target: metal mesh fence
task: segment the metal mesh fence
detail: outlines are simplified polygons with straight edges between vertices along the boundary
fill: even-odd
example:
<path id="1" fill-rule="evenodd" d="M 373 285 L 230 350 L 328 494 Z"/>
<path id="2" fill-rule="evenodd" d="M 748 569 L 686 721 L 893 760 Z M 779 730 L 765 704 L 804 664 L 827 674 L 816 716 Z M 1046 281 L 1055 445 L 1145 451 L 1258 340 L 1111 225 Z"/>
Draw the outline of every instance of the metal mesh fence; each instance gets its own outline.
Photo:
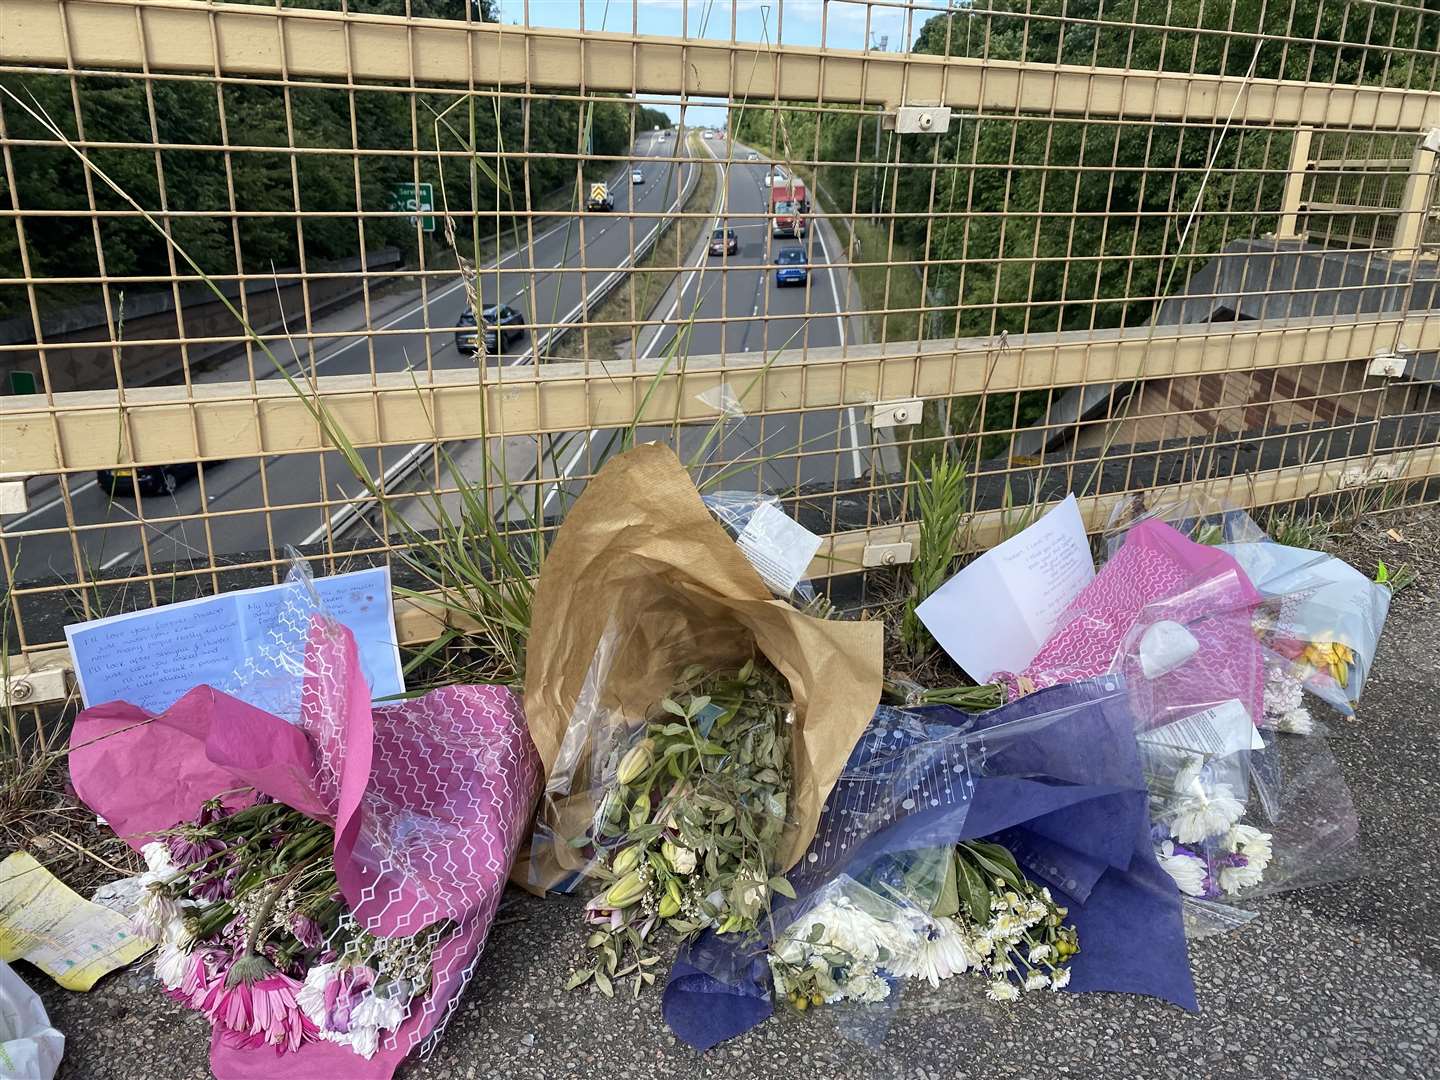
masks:
<path id="1" fill-rule="evenodd" d="M 290 545 L 341 564 L 390 558 L 419 531 L 484 515 L 523 546 L 553 528 L 603 460 L 633 440 L 670 440 L 706 490 L 765 491 L 826 537 L 817 578 L 903 560 L 914 516 L 909 482 L 944 453 L 967 462 L 973 543 L 991 542 L 1043 503 L 1075 489 L 1096 525 L 1120 499 L 1186 484 L 1248 506 L 1381 488 L 1433 499 L 1440 460 L 1436 399 L 1440 12 L 1419 2 L 1018 0 L 1014 2 L 394 0 L 235 4 L 121 0 L 7 0 L 0 24 L 0 465 L 9 498 L 0 532 L 7 582 L 7 651 L 35 653 L 61 641 L 64 622 L 281 574 Z M 401 635 L 423 640 L 437 622 L 407 605 Z"/>

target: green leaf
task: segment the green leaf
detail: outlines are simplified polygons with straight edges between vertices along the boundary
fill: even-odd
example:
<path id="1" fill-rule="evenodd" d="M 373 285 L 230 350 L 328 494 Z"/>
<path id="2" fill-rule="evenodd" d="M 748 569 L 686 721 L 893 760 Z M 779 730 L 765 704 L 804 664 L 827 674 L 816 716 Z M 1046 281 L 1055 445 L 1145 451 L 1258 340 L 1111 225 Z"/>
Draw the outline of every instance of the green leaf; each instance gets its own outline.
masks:
<path id="1" fill-rule="evenodd" d="M 609 977 L 603 972 L 596 970 L 594 974 L 595 981 L 602 994 L 613 999 L 614 994 L 613 986 Z"/>
<path id="2" fill-rule="evenodd" d="M 590 935 L 587 941 L 587 947 L 591 948 L 595 948 L 603 943 L 609 936 L 605 931 L 596 931 Z"/>
<path id="3" fill-rule="evenodd" d="M 700 695 L 691 699 L 686 714 L 688 719 L 693 718 L 700 712 L 710 704 L 711 698 L 707 695 Z"/>
<path id="4" fill-rule="evenodd" d="M 769 887 L 772 892 L 777 893 L 790 899 L 796 899 L 796 894 L 794 888 L 784 876 L 776 876 L 769 879 Z"/>
<path id="5" fill-rule="evenodd" d="M 959 909 L 956 861 L 952 854 L 946 856 L 945 876 L 931 914 L 937 917 L 950 917 L 955 915 Z"/>
<path id="6" fill-rule="evenodd" d="M 680 705 L 670 698 L 664 698 L 661 703 L 661 707 L 667 712 L 677 716 L 683 719 L 687 718 L 686 712 Z"/>
<path id="7" fill-rule="evenodd" d="M 960 897 L 963 901 L 973 922 L 982 927 L 989 923 L 990 913 L 990 893 L 978 870 L 965 859 L 957 858 L 955 861 L 958 872 L 957 886 Z"/>
<path id="8" fill-rule="evenodd" d="M 812 927 L 806 939 L 807 943 L 812 944 L 817 944 L 822 940 L 825 935 L 826 931 L 824 924 L 816 923 Z"/>
<path id="9" fill-rule="evenodd" d="M 566 983 L 564 989 L 568 991 L 575 989 L 587 982 L 590 978 L 596 974 L 595 969 L 591 968 L 575 971 Z"/>

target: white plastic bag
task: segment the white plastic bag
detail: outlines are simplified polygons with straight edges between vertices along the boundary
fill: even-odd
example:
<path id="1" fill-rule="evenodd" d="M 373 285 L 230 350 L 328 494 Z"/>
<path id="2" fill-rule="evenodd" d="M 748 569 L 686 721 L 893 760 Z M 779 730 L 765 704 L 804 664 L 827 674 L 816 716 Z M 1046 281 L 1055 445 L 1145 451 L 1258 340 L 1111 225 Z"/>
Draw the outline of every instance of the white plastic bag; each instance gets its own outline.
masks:
<path id="1" fill-rule="evenodd" d="M 0 1075 L 9 1080 L 53 1080 L 63 1054 L 65 1040 L 63 1034 L 49 1024 L 49 1020 L 40 998 L 4 961 L 0 959 Z"/>

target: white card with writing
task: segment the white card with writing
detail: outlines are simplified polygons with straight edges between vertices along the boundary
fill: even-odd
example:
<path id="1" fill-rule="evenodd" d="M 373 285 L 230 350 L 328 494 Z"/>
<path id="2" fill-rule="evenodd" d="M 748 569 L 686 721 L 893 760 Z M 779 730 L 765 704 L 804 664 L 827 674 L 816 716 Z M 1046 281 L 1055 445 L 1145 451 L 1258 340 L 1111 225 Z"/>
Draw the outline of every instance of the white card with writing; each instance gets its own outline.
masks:
<path id="1" fill-rule="evenodd" d="M 997 671 L 1020 672 L 1034 658 L 1055 627 L 1061 613 L 1096 575 L 1077 499 L 1073 493 L 1022 532 L 991 549 L 961 570 L 918 606 L 917 614 L 944 650 L 977 682 L 988 682 Z"/>

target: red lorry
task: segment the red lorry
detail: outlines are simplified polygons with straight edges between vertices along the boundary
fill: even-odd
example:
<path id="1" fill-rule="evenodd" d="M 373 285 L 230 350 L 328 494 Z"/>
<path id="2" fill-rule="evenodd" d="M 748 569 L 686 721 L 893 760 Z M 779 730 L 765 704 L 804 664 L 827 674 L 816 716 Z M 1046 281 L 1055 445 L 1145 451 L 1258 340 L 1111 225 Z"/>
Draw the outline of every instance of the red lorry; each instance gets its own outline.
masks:
<path id="1" fill-rule="evenodd" d="M 772 233 L 773 237 L 787 237 L 804 238 L 807 226 L 805 215 L 809 214 L 810 207 L 804 182 L 797 178 L 775 179 L 770 188 L 770 206 Z"/>

